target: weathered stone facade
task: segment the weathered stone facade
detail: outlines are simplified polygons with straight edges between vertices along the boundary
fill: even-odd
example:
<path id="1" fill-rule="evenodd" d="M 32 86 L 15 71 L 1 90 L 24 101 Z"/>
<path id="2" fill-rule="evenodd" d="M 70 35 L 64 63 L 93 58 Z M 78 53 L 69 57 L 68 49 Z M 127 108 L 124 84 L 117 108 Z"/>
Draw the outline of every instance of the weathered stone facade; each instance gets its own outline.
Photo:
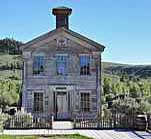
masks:
<path id="1" fill-rule="evenodd" d="M 22 97 L 22 107 L 24 107 L 27 112 L 31 112 L 33 115 L 37 116 L 42 115 L 40 116 L 47 117 L 53 115 L 57 118 L 57 92 L 65 92 L 66 98 L 67 108 L 67 112 L 65 116 L 58 118 L 59 119 L 72 119 L 76 116 L 83 116 L 96 118 L 100 111 L 101 83 L 101 65 L 100 67 L 101 59 L 101 54 L 105 47 L 88 39 L 83 36 L 72 31 L 61 27 L 54 30 L 27 43 L 21 47 L 23 53 L 24 69 Z M 55 59 L 56 54 L 66 54 L 68 58 L 68 62 L 67 66 L 68 70 L 68 75 L 57 75 L 56 68 L 56 57 Z M 33 75 L 33 59 L 35 55 L 41 53 L 44 55 L 44 71 L 43 75 Z M 86 75 L 84 76 L 80 75 L 80 63 L 79 59 L 80 55 L 90 55 L 90 75 Z M 90 92 L 90 111 L 85 113 L 81 112 L 80 107 L 80 92 Z M 34 102 L 34 92 L 43 92 L 43 112 L 39 113 L 34 112 L 33 108 Z"/>

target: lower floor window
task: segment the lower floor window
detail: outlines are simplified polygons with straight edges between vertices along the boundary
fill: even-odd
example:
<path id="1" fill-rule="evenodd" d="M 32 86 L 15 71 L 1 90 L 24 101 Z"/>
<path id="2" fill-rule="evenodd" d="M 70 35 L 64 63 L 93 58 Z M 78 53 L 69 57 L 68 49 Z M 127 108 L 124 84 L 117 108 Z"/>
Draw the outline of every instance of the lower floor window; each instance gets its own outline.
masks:
<path id="1" fill-rule="evenodd" d="M 90 110 L 90 94 L 89 93 L 81 92 L 81 97 L 80 100 L 81 98 L 80 102 L 81 104 L 80 103 L 81 107 L 81 111 L 84 112 L 89 112 Z"/>
<path id="2" fill-rule="evenodd" d="M 34 112 L 43 112 L 43 93 L 35 92 L 34 95 Z"/>

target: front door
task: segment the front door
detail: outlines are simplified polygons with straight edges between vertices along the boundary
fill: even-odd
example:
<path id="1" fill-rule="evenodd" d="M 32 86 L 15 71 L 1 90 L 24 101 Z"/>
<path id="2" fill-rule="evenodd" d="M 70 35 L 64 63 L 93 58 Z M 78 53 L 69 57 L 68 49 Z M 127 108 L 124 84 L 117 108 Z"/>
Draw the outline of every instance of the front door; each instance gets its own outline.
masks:
<path id="1" fill-rule="evenodd" d="M 64 120 L 69 118 L 68 109 L 68 100 L 67 93 L 65 92 L 57 92 L 56 102 L 57 104 L 56 110 L 57 108 L 56 113 L 57 114 L 56 117 L 59 121 L 60 120 Z"/>

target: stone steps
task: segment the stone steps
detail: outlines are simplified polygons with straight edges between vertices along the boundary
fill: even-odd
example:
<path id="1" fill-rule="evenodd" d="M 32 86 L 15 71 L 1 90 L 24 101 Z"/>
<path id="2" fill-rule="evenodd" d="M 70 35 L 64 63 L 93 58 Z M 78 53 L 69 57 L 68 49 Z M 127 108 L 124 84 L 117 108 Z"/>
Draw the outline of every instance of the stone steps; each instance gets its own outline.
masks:
<path id="1" fill-rule="evenodd" d="M 73 122 L 69 121 L 53 121 L 52 124 L 52 129 L 73 129 Z"/>

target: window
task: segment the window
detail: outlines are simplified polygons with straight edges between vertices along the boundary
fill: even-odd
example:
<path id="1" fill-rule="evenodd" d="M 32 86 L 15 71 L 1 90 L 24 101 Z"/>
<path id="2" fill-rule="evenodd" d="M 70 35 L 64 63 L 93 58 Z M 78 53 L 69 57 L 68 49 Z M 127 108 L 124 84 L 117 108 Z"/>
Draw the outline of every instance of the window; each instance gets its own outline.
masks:
<path id="1" fill-rule="evenodd" d="M 82 94 L 81 92 L 81 99 L 80 104 L 81 102 L 80 107 L 81 105 L 81 111 L 84 112 L 89 112 L 90 110 L 90 94 L 88 93 L 83 92 Z"/>
<path id="2" fill-rule="evenodd" d="M 44 56 L 34 56 L 33 69 L 33 74 L 42 74 L 44 71 Z"/>
<path id="3" fill-rule="evenodd" d="M 56 55 L 56 66 L 57 74 L 60 75 L 67 75 L 67 55 Z"/>
<path id="4" fill-rule="evenodd" d="M 34 95 L 34 112 L 43 112 L 43 93 L 41 93 L 35 92 Z"/>
<path id="5" fill-rule="evenodd" d="M 81 55 L 80 58 L 80 75 L 90 75 L 90 56 L 86 55 Z"/>

